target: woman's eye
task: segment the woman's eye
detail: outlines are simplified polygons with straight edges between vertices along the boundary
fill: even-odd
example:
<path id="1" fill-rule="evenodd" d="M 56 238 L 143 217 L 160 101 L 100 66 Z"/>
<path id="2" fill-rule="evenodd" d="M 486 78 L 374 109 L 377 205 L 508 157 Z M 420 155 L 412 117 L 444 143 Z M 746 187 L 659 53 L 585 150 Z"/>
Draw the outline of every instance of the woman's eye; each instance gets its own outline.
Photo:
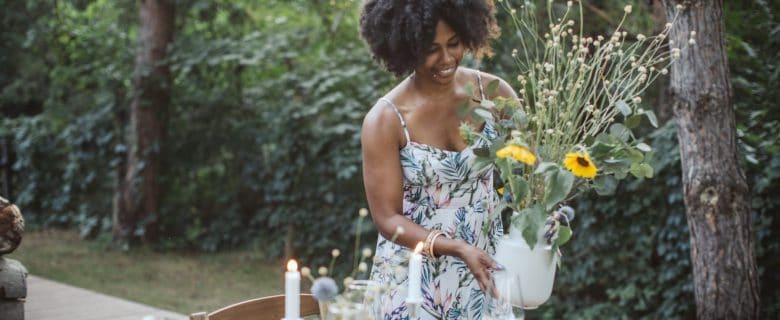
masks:
<path id="1" fill-rule="evenodd" d="M 459 45 L 461 43 L 458 41 L 457 41 L 447 44 L 451 47 L 455 47 Z"/>

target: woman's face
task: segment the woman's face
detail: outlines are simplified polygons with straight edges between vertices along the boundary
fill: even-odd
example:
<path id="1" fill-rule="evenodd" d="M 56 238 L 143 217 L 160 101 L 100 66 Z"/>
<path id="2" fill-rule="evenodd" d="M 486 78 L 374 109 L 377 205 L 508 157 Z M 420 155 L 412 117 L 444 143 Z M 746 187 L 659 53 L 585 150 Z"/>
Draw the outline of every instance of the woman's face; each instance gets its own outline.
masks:
<path id="1" fill-rule="evenodd" d="M 442 19 L 437 24 L 434 39 L 430 45 L 423 63 L 415 68 L 416 76 L 420 76 L 431 79 L 433 81 L 442 84 L 447 84 L 452 82 L 456 73 L 457 68 L 463 56 L 465 49 L 457 35 Z"/>

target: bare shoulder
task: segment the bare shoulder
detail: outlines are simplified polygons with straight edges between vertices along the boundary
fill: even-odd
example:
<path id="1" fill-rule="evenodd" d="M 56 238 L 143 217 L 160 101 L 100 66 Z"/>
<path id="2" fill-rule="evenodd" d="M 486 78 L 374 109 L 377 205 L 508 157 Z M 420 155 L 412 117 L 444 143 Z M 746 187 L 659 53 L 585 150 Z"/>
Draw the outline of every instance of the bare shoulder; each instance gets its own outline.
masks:
<path id="1" fill-rule="evenodd" d="M 361 137 L 364 145 L 369 144 L 374 145 L 378 144 L 383 145 L 387 145 L 394 144 L 400 147 L 403 143 L 399 133 L 402 127 L 398 116 L 391 105 L 387 102 L 380 99 L 375 103 L 364 117 L 361 132 Z"/>
<path id="2" fill-rule="evenodd" d="M 509 83 L 503 79 L 493 74 L 482 71 L 478 71 L 481 75 L 485 84 L 487 84 L 497 80 L 499 83 L 497 91 L 495 95 L 506 98 L 517 98 L 517 94 Z"/>

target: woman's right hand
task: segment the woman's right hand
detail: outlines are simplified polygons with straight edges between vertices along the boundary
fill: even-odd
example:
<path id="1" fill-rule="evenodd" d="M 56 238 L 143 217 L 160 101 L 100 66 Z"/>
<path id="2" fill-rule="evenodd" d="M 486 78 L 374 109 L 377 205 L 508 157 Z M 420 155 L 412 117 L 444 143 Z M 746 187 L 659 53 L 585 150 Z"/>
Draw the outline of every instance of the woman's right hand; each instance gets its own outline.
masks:
<path id="1" fill-rule="evenodd" d="M 497 269 L 497 263 L 485 251 L 464 242 L 459 251 L 459 258 L 464 261 L 477 281 L 482 291 L 484 292 L 488 289 L 493 290 L 494 286 L 490 270 Z"/>

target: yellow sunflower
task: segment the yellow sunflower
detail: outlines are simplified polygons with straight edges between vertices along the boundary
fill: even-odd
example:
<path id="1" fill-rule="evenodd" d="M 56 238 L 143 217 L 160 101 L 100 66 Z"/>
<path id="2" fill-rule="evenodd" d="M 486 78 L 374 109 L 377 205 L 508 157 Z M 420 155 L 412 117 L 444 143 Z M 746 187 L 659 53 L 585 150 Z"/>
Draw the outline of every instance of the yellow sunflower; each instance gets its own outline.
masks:
<path id="1" fill-rule="evenodd" d="M 511 157 L 516 160 L 524 163 L 528 165 L 534 165 L 536 162 L 536 156 L 531 151 L 524 147 L 517 145 L 511 144 L 502 148 L 496 152 L 497 157 L 502 158 Z"/>
<path id="2" fill-rule="evenodd" d="M 575 176 L 585 178 L 594 178 L 596 175 L 598 170 L 594 163 L 591 160 L 588 154 L 583 153 L 579 152 L 567 153 L 563 162 L 566 168 L 570 170 Z"/>

